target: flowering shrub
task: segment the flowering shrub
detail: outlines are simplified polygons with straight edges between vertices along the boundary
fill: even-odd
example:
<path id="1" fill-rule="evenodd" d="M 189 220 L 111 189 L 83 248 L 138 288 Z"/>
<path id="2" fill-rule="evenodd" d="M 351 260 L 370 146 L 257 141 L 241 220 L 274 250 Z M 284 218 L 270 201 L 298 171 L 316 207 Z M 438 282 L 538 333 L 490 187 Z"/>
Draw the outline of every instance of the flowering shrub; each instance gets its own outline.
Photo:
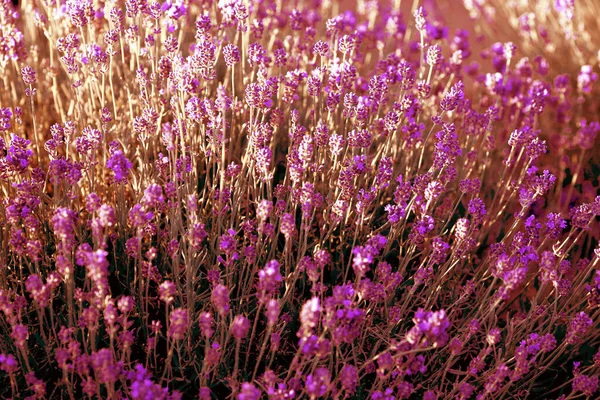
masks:
<path id="1" fill-rule="evenodd" d="M 530 2 L 425 2 L 424 6 L 360 0 L 355 10 L 342 10 L 336 1 L 145 1 L 51 0 L 22 2 L 19 8 L 5 0 L 0 4 L 0 311 L 0 395 L 4 398 L 258 399 L 343 398 L 370 399 L 570 398 L 598 396 L 600 363 L 599 166 L 598 52 L 591 44 L 598 25 L 569 0 Z M 454 29 L 443 21 L 448 10 L 467 21 L 468 29 Z M 591 0 L 581 7 L 597 8 Z"/>

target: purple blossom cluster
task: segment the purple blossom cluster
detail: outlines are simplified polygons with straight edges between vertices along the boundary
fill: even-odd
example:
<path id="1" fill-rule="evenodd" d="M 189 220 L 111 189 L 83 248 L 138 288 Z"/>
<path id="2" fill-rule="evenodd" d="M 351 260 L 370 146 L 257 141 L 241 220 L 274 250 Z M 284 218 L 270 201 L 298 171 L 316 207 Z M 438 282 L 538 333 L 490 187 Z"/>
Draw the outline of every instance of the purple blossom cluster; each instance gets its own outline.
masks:
<path id="1" fill-rule="evenodd" d="M 594 0 L 486 1 L 359 1 L 356 5 L 333 1 L 129 0 L 122 2 L 49 0 L 41 2 L 0 2 L 0 383 L 0 398 L 203 399 L 413 399 L 595 398 L 599 396 L 600 356 L 600 116 L 599 53 L 592 40 L 600 31 Z"/>

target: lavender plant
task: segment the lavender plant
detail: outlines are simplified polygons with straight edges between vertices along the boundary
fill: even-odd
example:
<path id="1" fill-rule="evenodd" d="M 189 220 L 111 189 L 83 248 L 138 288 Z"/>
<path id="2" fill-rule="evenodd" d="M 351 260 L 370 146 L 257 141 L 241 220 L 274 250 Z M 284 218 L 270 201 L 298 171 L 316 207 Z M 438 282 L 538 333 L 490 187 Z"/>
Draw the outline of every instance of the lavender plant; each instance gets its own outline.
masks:
<path id="1" fill-rule="evenodd" d="M 443 2 L 360 1 L 351 10 L 334 1 L 147 0 L 53 0 L 13 2 L 0 1 L 0 373 L 2 398 L 203 399 L 426 399 L 595 398 L 598 394 L 600 363 L 599 130 L 598 50 L 590 39 L 598 34 L 593 1 L 522 2 L 483 1 Z M 473 21 L 460 28 L 452 25 L 447 10 L 462 21 Z"/>

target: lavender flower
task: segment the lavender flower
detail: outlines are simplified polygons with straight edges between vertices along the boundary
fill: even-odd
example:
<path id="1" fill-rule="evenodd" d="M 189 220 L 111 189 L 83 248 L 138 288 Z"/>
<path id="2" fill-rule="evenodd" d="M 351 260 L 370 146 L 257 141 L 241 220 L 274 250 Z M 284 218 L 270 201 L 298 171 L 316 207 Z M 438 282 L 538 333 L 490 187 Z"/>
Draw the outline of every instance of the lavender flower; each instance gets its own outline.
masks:
<path id="1" fill-rule="evenodd" d="M 6 333 L 0 365 L 8 383 L 0 389 L 0 398 L 88 397 L 163 399 L 227 397 L 243 399 L 342 398 L 526 398 L 545 391 L 571 397 L 597 395 L 599 355 L 579 360 L 597 340 L 600 297 L 597 176 L 598 153 L 598 52 L 591 40 L 599 30 L 591 0 L 559 0 L 538 8 L 525 1 L 463 1 L 463 8 L 448 1 L 414 3 L 410 15 L 396 5 L 370 1 L 338 7 L 330 2 L 187 2 L 182 0 L 106 2 L 73 0 L 37 2 L 39 7 L 0 6 L 0 73 L 5 86 L 0 98 L 0 312 Z M 575 361 L 571 384 L 544 382 L 547 371 L 563 370 Z M 453 31 L 443 20 L 461 21 L 461 29 Z"/>
<path id="2" fill-rule="evenodd" d="M 114 178 L 117 183 L 121 183 L 126 181 L 129 171 L 132 167 L 132 163 L 124 156 L 122 150 L 116 150 L 113 154 L 108 160 L 106 166 L 114 172 Z"/>
<path id="3" fill-rule="evenodd" d="M 188 312 L 184 309 L 179 308 L 172 311 L 170 318 L 170 324 L 167 336 L 175 340 L 181 340 L 184 338 L 185 332 L 188 326 Z"/>

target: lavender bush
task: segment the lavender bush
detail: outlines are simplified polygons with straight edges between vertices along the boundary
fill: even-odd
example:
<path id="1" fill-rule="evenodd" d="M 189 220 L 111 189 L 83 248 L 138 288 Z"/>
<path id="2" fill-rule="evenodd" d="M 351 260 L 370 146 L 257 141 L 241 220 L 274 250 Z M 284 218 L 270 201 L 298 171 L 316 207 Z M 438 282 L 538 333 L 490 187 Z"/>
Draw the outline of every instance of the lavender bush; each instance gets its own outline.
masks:
<path id="1" fill-rule="evenodd" d="M 572 0 L 405 2 L 359 1 L 354 10 L 333 0 L 291 1 L 194 0 L 152 1 L 49 0 L 21 1 L 21 6 L 2 0 L 0 8 L 0 372 L 2 398 L 203 399 L 416 399 L 591 398 L 598 396 L 600 360 L 599 134 L 597 2 Z"/>

